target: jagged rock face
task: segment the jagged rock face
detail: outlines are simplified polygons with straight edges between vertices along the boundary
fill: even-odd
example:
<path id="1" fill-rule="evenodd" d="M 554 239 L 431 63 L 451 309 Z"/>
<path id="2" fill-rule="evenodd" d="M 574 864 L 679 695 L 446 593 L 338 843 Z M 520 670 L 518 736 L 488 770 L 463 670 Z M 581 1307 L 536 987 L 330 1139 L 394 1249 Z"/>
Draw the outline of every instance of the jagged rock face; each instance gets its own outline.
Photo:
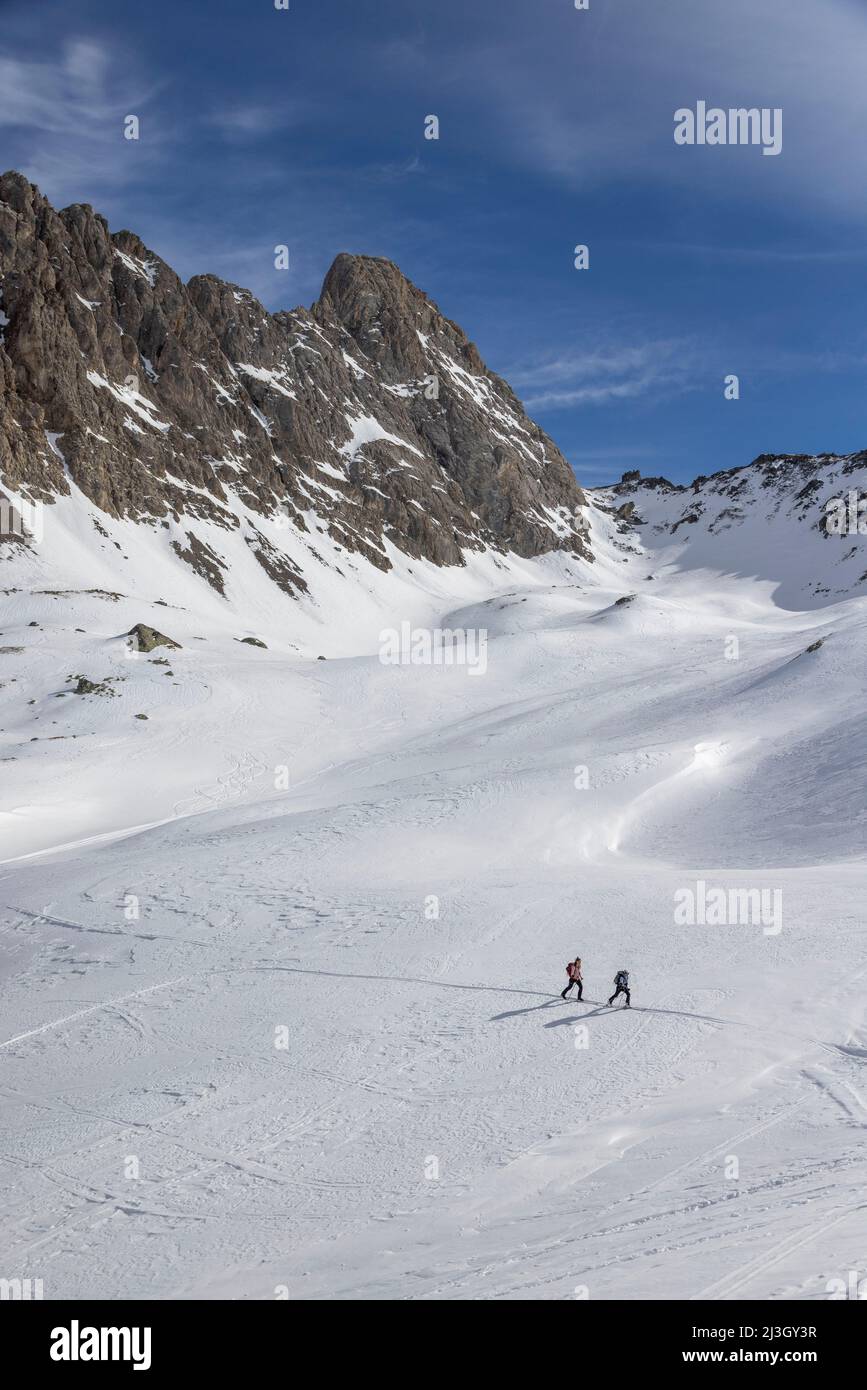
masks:
<path id="1" fill-rule="evenodd" d="M 562 454 L 528 417 L 507 385 L 485 368 L 473 343 L 388 261 L 339 255 L 313 308 L 269 315 L 250 293 L 206 274 L 185 284 L 131 232 L 110 233 L 106 221 L 86 205 L 56 211 L 20 174 L 0 176 L 0 482 L 28 497 L 50 502 L 73 484 L 107 514 L 153 525 L 167 518 L 191 528 L 173 549 L 220 593 L 225 565 L 219 553 L 194 533 L 197 517 L 243 534 L 268 577 L 290 593 L 306 588 L 305 576 L 256 528 L 256 518 L 280 513 L 300 533 L 323 524 L 337 544 L 387 570 L 386 539 L 403 552 L 441 565 L 462 564 L 464 551 L 489 547 L 531 557 L 557 548 L 588 555 L 581 512 L 586 500 Z"/>

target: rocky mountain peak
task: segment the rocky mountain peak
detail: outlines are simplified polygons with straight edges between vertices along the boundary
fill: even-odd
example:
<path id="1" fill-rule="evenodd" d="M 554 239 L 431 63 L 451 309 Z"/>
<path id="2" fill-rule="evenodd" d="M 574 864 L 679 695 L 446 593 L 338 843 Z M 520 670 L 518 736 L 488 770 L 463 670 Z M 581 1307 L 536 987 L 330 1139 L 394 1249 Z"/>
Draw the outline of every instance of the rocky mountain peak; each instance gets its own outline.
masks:
<path id="1" fill-rule="evenodd" d="M 405 317 L 412 311 L 412 299 L 427 302 L 427 296 L 412 286 L 393 262 L 388 259 L 340 252 L 333 262 L 324 280 L 319 303 L 325 311 L 329 310 L 353 333 L 380 320 L 384 313 L 391 320 L 397 313 Z"/>
<path id="2" fill-rule="evenodd" d="M 442 565 L 462 565 L 468 552 L 489 550 L 532 557 L 555 549 L 588 554 L 583 518 L 584 497 L 567 462 L 502 380 L 487 370 L 467 336 L 389 260 L 344 254 L 336 257 L 314 307 L 269 314 L 249 291 L 205 273 L 185 283 L 132 230 L 111 233 L 105 219 L 84 203 L 57 212 L 21 174 L 0 176 L 0 483 L 9 491 L 53 505 L 58 497 L 82 495 L 98 535 L 103 516 L 149 525 L 156 538 L 221 595 L 232 587 L 228 537 L 240 535 L 270 580 L 292 595 L 305 590 L 311 565 L 334 564 L 334 554 L 360 557 L 382 571 L 390 569 L 394 551 Z"/>
<path id="3" fill-rule="evenodd" d="M 425 338 L 433 333 L 450 331 L 451 347 L 466 360 L 471 369 L 484 372 L 483 364 L 461 330 L 445 318 L 428 296 L 409 281 L 394 263 L 386 259 L 342 253 L 336 258 L 326 276 L 320 298 L 312 312 L 322 322 L 333 318 L 344 327 L 370 359 L 386 366 L 401 366 L 421 373 L 425 366 Z"/>

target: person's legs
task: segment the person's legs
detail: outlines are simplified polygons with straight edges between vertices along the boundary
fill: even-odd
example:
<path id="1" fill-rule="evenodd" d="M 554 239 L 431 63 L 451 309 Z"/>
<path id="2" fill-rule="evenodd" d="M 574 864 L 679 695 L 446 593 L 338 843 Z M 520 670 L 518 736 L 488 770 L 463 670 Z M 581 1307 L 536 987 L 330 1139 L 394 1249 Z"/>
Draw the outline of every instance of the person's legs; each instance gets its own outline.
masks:
<path id="1" fill-rule="evenodd" d="M 565 999 L 568 993 L 572 987 L 575 982 L 572 980 L 570 980 L 565 989 L 561 993 L 561 998 Z"/>
<path id="2" fill-rule="evenodd" d="M 578 981 L 577 984 L 578 987 L 577 998 L 580 1002 L 583 998 L 583 981 Z"/>
<path id="3" fill-rule="evenodd" d="M 623 992 L 625 993 L 626 997 L 626 1006 L 631 1008 L 631 995 L 628 987 L 625 987 Z"/>

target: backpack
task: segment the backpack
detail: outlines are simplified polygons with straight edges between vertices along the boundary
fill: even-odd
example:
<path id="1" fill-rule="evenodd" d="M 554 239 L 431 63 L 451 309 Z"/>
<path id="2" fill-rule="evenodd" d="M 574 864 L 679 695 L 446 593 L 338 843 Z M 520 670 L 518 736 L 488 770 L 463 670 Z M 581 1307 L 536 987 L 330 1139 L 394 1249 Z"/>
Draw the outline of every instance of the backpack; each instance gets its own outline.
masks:
<path id="1" fill-rule="evenodd" d="M 571 979 L 573 978 L 574 962 L 571 961 L 566 964 L 566 968 L 567 976 Z"/>
<path id="2" fill-rule="evenodd" d="M 627 971 L 618 971 L 614 982 L 616 987 L 627 987 L 628 983 L 629 975 Z"/>

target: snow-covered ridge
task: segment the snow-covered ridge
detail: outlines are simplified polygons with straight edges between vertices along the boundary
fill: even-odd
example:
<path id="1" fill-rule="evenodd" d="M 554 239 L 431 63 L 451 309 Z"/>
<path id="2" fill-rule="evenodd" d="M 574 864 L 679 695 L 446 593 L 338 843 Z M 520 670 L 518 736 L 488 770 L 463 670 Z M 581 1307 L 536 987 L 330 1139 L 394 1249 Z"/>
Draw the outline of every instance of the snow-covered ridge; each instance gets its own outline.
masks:
<path id="1" fill-rule="evenodd" d="M 643 478 L 636 472 L 626 473 L 617 485 L 592 490 L 592 501 L 615 515 L 624 538 L 639 542 L 654 573 L 672 569 L 701 570 L 758 577 L 771 583 L 776 602 L 787 608 L 813 608 L 867 592 L 867 452 L 849 455 L 789 456 L 763 455 L 749 465 L 697 478 L 691 485 L 676 485 L 664 478 Z"/>

